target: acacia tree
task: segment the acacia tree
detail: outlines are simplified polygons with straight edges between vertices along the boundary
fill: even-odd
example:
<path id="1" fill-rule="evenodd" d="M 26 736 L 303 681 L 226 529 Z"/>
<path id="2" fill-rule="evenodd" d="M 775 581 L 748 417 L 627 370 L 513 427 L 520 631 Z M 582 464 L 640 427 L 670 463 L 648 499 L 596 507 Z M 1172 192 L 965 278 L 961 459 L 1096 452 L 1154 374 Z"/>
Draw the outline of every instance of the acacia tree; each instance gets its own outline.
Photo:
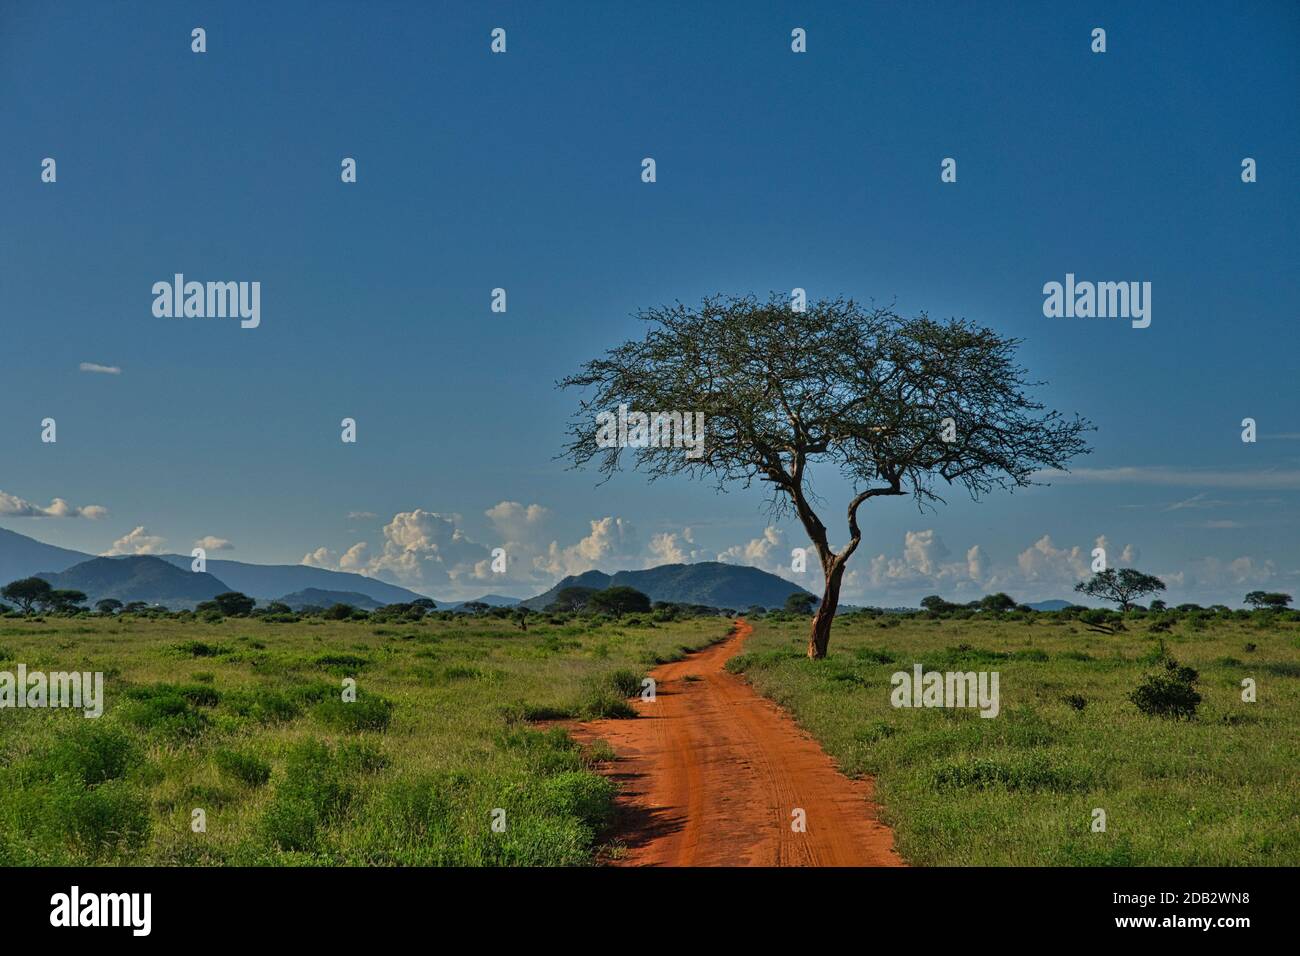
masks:
<path id="1" fill-rule="evenodd" d="M 1087 581 L 1076 584 L 1075 591 L 1116 603 L 1121 611 L 1129 611 L 1142 596 L 1165 590 L 1166 585 L 1155 576 L 1143 573 L 1131 568 L 1109 569 L 1097 572 Z"/>
<path id="2" fill-rule="evenodd" d="M 976 498 L 989 490 L 1029 485 L 1040 468 L 1063 469 L 1071 457 L 1088 451 L 1080 434 L 1092 426 L 1043 407 L 1025 394 L 1034 385 L 1014 359 L 1020 341 L 967 321 L 901 317 L 888 308 L 865 307 L 847 299 L 821 300 L 797 312 L 776 292 L 765 303 L 753 297 L 709 297 L 698 307 L 677 304 L 642 311 L 638 316 L 648 324 L 644 339 L 625 342 L 557 384 L 586 391 L 569 425 L 565 454 L 578 468 L 596 458 L 606 481 L 620 468 L 625 451 L 651 479 L 680 474 L 716 482 L 716 486 L 768 484 L 771 517 L 793 511 L 814 544 L 824 575 L 823 595 L 812 621 L 807 655 L 819 659 L 826 654 L 845 566 L 860 544 L 859 507 L 877 497 L 911 495 L 921 507 L 941 501 L 935 483 L 961 487 Z M 623 406 L 654 416 L 659 412 L 702 413 L 707 427 L 701 449 L 642 442 L 610 445 L 607 427 L 596 416 Z M 815 466 L 838 470 L 854 489 L 847 507 L 847 542 L 836 550 L 817 510 L 822 505 L 812 486 Z"/>
<path id="3" fill-rule="evenodd" d="M 1285 609 L 1286 605 L 1292 603 L 1292 597 L 1286 593 L 1268 592 L 1257 590 L 1245 595 L 1244 601 L 1257 610 L 1266 608 L 1277 610 Z"/>
<path id="4" fill-rule="evenodd" d="M 0 589 L 0 596 L 18 605 L 25 615 L 30 614 L 33 604 L 41 603 L 47 600 L 54 590 L 46 580 L 36 577 L 30 577 L 12 582 Z"/>

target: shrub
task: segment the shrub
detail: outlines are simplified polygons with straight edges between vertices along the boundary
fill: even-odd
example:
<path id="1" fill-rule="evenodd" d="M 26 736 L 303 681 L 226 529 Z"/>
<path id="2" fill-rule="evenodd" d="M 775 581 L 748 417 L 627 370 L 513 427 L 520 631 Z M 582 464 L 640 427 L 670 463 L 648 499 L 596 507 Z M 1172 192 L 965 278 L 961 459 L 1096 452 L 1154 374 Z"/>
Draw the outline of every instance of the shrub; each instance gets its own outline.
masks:
<path id="1" fill-rule="evenodd" d="M 641 692 L 643 676 L 631 670 L 622 669 L 614 672 L 609 676 L 609 681 L 613 688 L 625 698 L 629 698 L 637 695 Z"/>
<path id="2" fill-rule="evenodd" d="M 227 691 L 223 696 L 223 702 L 234 714 L 252 719 L 264 724 L 270 724 L 286 722 L 295 718 L 302 712 L 299 704 L 283 693 L 268 689 Z"/>
<path id="3" fill-rule="evenodd" d="M 124 720 L 143 729 L 154 730 L 166 736 L 182 738 L 191 738 L 199 735 L 209 724 L 208 716 L 196 710 L 189 700 L 173 687 L 164 684 L 151 687 L 129 689 L 126 694 L 132 700 L 122 708 Z"/>
<path id="4" fill-rule="evenodd" d="M 211 657 L 228 652 L 228 648 L 218 645 L 210 644 L 196 640 L 191 640 L 175 645 L 176 651 L 196 657 Z"/>
<path id="5" fill-rule="evenodd" d="M 93 788 L 61 791 L 48 806 L 49 813 L 61 823 L 64 832 L 94 857 L 113 845 L 136 847 L 142 845 L 150 830 L 149 801 L 136 790 L 115 779 Z"/>
<path id="6" fill-rule="evenodd" d="M 604 777 L 585 771 L 569 771 L 545 778 L 540 787 L 544 804 L 555 813 L 578 818 L 585 825 L 597 830 L 608 824 L 613 816 L 616 784 Z"/>
<path id="7" fill-rule="evenodd" d="M 283 850 L 309 851 L 317 848 L 321 829 L 337 821 L 345 814 L 353 795 L 349 776 L 328 746 L 316 741 L 304 741 L 293 748 L 286 759 L 284 779 L 278 787 L 261 821 L 262 835 L 267 842 Z"/>
<path id="8" fill-rule="evenodd" d="M 254 754 L 227 749 L 219 749 L 213 755 L 214 761 L 221 772 L 251 787 L 260 787 L 269 781 L 271 773 L 271 765 Z"/>
<path id="9" fill-rule="evenodd" d="M 356 732 L 369 730 L 384 731 L 391 721 L 393 703 L 377 695 L 359 694 L 355 701 L 347 702 L 337 696 L 320 702 L 313 710 L 314 715 L 332 729 L 348 732 Z"/>
<path id="10" fill-rule="evenodd" d="M 336 653 L 318 656 L 315 660 L 315 664 L 330 673 L 342 676 L 347 676 L 368 666 L 370 662 L 367 658 L 353 654 Z"/>
<path id="11" fill-rule="evenodd" d="M 1199 675 L 1193 668 L 1179 665 L 1173 658 L 1166 657 L 1164 671 L 1145 675 L 1141 684 L 1129 695 L 1129 699 L 1146 715 L 1177 719 L 1192 719 L 1202 699 L 1193 686 Z"/>
<path id="12" fill-rule="evenodd" d="M 636 711 L 617 690 L 606 688 L 600 688 L 590 691 L 584 700 L 580 709 L 583 717 L 589 719 L 607 718 L 616 719 L 631 719 L 637 716 Z"/>
<path id="13" fill-rule="evenodd" d="M 38 757 L 37 768 L 51 776 L 66 775 L 87 786 L 93 786 L 124 776 L 127 770 L 141 761 L 140 751 L 129 735 L 117 728 L 94 721 L 85 721 L 75 724 L 69 732 L 59 738 L 42 759 Z"/>
<path id="14" fill-rule="evenodd" d="M 1077 789 L 1083 784 L 1076 776 L 1049 764 L 1044 754 L 1036 753 L 1025 757 L 1002 761 L 983 758 L 941 766 L 933 772 L 932 783 L 936 790 L 1001 788 L 1011 791 L 1034 791 L 1045 790 L 1061 792 Z"/>

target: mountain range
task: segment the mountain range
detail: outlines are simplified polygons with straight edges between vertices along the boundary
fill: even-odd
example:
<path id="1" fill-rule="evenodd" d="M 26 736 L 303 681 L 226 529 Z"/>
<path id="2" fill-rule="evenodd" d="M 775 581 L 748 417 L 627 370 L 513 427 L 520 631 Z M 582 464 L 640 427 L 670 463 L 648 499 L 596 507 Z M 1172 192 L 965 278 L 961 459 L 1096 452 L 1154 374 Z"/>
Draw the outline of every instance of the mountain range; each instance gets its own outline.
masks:
<path id="1" fill-rule="evenodd" d="M 691 564 L 671 564 L 638 571 L 621 571 L 611 575 L 595 570 L 566 577 L 549 590 L 519 604 L 535 611 L 544 610 L 565 587 L 578 586 L 601 590 L 614 586 L 630 586 L 645 594 L 653 601 L 667 601 L 741 610 L 757 605 L 769 608 L 782 607 L 793 592 L 810 593 L 776 575 L 749 566 L 710 562 Z"/>
<path id="2" fill-rule="evenodd" d="M 12 531 L 0 529 L 0 584 L 35 575 L 49 581 L 54 588 L 84 591 L 90 604 L 106 598 L 159 604 L 174 608 L 190 608 L 225 591 L 238 591 L 264 602 L 281 601 L 295 608 L 343 603 L 366 609 L 394 603 L 408 603 L 424 596 L 414 591 L 361 575 L 300 565 L 260 565 L 221 559 L 208 559 L 205 572 L 192 572 L 192 558 L 181 555 L 95 556 L 49 545 Z M 781 607 L 792 592 L 805 590 L 775 575 L 752 567 L 710 561 L 607 574 L 596 570 L 568 576 L 546 592 L 525 600 L 490 593 L 477 600 L 492 606 L 522 606 L 542 611 L 562 588 L 575 585 L 601 589 L 618 585 L 630 586 L 648 595 L 652 600 L 738 609 L 754 606 Z M 436 602 L 439 608 L 456 610 L 471 602 Z"/>
<path id="3" fill-rule="evenodd" d="M 223 559 L 207 559 L 205 573 L 223 586 L 220 591 L 238 591 L 263 601 L 275 600 L 306 589 L 361 594 L 378 605 L 409 602 L 424 596 L 405 588 L 365 576 L 302 565 L 259 565 Z M 106 558 L 50 545 L 0 527 L 0 585 L 28 576 L 39 576 L 47 580 L 85 562 L 123 559 Z M 192 604 L 193 582 L 181 583 L 184 579 L 167 576 L 147 564 L 139 566 L 143 576 L 138 585 L 151 594 L 165 594 L 156 589 L 168 579 L 178 586 L 175 595 L 177 605 Z M 93 587 L 107 585 L 106 573 L 117 580 L 114 588 L 121 589 L 136 572 L 134 565 L 129 575 L 122 567 L 109 573 L 107 566 L 97 565 L 85 580 Z M 151 557 L 179 569 L 188 578 L 191 574 L 192 557 L 168 554 Z M 119 595 L 94 593 L 90 588 L 73 583 L 60 583 L 53 586 L 85 591 L 93 600 Z M 148 596 L 129 598 L 154 603 Z M 168 599 L 156 602 L 169 604 Z"/>

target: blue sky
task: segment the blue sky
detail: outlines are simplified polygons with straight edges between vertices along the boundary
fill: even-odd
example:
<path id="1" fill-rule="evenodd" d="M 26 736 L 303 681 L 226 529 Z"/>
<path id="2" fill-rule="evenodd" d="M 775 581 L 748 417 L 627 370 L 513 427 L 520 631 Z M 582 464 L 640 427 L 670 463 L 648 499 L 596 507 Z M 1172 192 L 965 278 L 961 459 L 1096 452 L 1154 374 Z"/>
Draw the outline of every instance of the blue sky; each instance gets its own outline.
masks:
<path id="1" fill-rule="evenodd" d="M 623 475 L 604 485 L 555 461 L 575 398 L 553 387 L 580 362 L 639 332 L 636 309 L 706 295 L 806 288 L 810 297 L 849 295 L 939 317 L 964 316 L 1025 340 L 1021 355 L 1050 405 L 1095 421 L 1094 452 L 1053 486 L 920 512 L 903 498 L 869 503 L 845 598 L 859 603 L 912 603 L 928 592 L 963 598 L 1002 588 L 1022 600 L 1063 597 L 1100 536 L 1112 557 L 1164 576 L 1174 599 L 1238 603 L 1247 589 L 1300 587 L 1300 401 L 1297 383 L 1300 6 L 1282 2 L 1221 10 L 1212 4 L 716 4 L 233 4 L 12 4 L 0 9 L 0 313 L 3 317 L 0 526 L 89 552 L 185 551 L 207 536 L 230 543 L 218 556 L 258 562 L 312 562 L 375 574 L 441 597 L 534 593 L 564 572 L 722 558 L 779 570 L 805 538 L 794 524 L 768 529 L 760 494 Z M 1152 282 L 1152 323 L 1044 318 L 1042 286 L 1070 272 L 1085 280 Z M 151 286 L 180 272 L 190 279 L 260 281 L 262 323 L 153 317 Z M 828 474 L 819 484 L 835 535 L 848 489 Z M 510 571 L 493 576 L 485 561 L 492 547 L 508 546 Z M 488 52 L 492 27 L 507 29 L 507 54 Z M 341 158 L 357 158 L 358 183 L 340 182 Z M 339 441 L 341 418 L 357 419 L 358 443 Z M 508 312 L 490 312 L 491 289 L 507 288 Z M 206 28 L 208 53 L 191 53 L 190 30 Z M 940 183 L 942 158 L 957 159 L 958 182 Z M 790 52 L 792 28 L 807 29 L 807 54 Z M 43 418 L 57 419 L 58 443 L 40 443 Z M 1239 440 L 1245 416 L 1258 420 L 1259 442 Z M 42 158 L 57 159 L 57 183 L 40 182 Z M 1107 29 L 1107 52 L 1090 52 L 1092 28 Z M 1242 158 L 1257 160 L 1258 182 L 1241 182 Z M 657 160 L 657 183 L 640 182 L 645 156 Z"/>

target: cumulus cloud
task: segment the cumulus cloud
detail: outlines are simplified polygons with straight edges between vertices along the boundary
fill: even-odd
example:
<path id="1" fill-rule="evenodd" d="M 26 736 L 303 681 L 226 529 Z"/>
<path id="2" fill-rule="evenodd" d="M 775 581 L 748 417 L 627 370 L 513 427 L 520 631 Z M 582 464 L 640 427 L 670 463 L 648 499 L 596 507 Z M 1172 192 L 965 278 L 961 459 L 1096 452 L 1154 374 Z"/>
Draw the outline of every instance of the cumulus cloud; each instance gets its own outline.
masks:
<path id="1" fill-rule="evenodd" d="M 489 549 L 469 538 L 459 527 L 460 517 L 454 514 L 443 514 L 418 509 L 397 513 L 383 528 L 383 543 L 377 551 L 372 552 L 367 542 L 357 542 L 340 554 L 328 548 L 318 548 L 304 555 L 301 562 L 306 565 L 356 573 L 386 579 L 414 589 L 445 586 L 458 580 L 477 576 L 475 568 L 491 555 Z"/>
<path id="2" fill-rule="evenodd" d="M 638 534 L 632 524 L 620 517 L 607 516 L 590 522 L 590 533 L 573 545 L 563 547 L 556 541 L 551 541 L 545 552 L 534 558 L 534 567 L 550 575 L 559 576 L 576 574 L 614 564 L 640 560 Z"/>
<path id="3" fill-rule="evenodd" d="M 78 369 L 83 372 L 116 375 L 121 374 L 121 368 L 116 366 L 109 366 L 88 362 L 81 362 Z"/>
<path id="4" fill-rule="evenodd" d="M 550 516 L 550 510 L 538 504 L 525 505 L 512 501 L 503 501 L 484 512 L 506 546 L 513 544 L 518 545 L 536 542 L 544 532 L 544 526 Z"/>
<path id="5" fill-rule="evenodd" d="M 233 545 L 229 540 L 209 535 L 199 539 L 194 542 L 194 547 L 203 549 L 208 552 L 215 551 L 226 551 L 235 549 Z"/>
<path id="6" fill-rule="evenodd" d="M 116 540 L 108 551 L 103 552 L 103 556 L 138 555 L 149 555 L 163 553 L 164 538 L 150 534 L 144 526 L 138 526 L 129 533 Z"/>
<path id="7" fill-rule="evenodd" d="M 108 516 L 108 509 L 98 505 L 75 506 L 60 497 L 53 498 L 50 505 L 43 507 L 19 497 L 0 491 L 0 515 L 8 516 L 42 518 L 46 517 L 63 518 L 73 518 L 77 517 L 97 520 Z"/>
<path id="8" fill-rule="evenodd" d="M 790 554 L 785 545 L 786 540 L 784 530 L 770 526 L 764 529 L 762 535 L 745 543 L 732 546 L 717 554 L 717 560 L 721 562 L 752 565 L 766 570 L 783 569 L 788 571 Z M 812 545 L 803 545 L 810 549 Z"/>
<path id="9" fill-rule="evenodd" d="M 656 566 L 664 564 L 676 564 L 693 563 L 701 559 L 703 553 L 695 547 L 694 531 L 688 527 L 679 532 L 663 532 L 652 535 L 649 545 L 647 560 L 647 566 Z"/>

